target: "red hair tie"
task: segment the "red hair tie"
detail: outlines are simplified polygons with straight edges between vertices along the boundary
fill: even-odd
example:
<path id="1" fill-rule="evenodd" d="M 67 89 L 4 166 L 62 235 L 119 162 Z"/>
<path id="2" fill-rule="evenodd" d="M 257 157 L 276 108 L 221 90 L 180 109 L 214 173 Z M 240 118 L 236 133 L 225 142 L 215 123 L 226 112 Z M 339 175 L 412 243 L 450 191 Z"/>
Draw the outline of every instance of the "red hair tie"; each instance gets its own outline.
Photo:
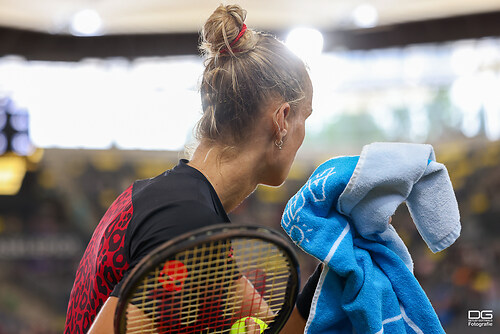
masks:
<path id="1" fill-rule="evenodd" d="M 247 28 L 246 24 L 243 23 L 242 27 L 238 35 L 237 36 L 229 45 L 231 47 L 236 43 L 237 43 L 239 39 L 243 36 L 247 29 Z M 224 53 L 229 51 L 225 48 L 221 50 L 220 53 Z M 234 52 L 238 52 L 238 50 L 231 50 Z"/>

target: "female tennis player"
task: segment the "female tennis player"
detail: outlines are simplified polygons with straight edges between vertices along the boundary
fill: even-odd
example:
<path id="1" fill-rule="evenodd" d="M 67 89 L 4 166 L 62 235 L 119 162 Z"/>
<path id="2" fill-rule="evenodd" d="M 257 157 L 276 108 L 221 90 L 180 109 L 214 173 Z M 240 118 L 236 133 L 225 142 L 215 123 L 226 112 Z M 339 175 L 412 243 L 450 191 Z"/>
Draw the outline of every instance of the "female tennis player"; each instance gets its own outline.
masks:
<path id="1" fill-rule="evenodd" d="M 200 48 L 206 58 L 201 87 L 203 114 L 197 126 L 199 144 L 190 161 L 180 160 L 177 166 L 151 179 L 136 181 L 115 200 L 99 223 L 80 262 L 68 305 L 65 333 L 112 333 L 114 312 L 117 304 L 117 292 L 127 273 L 146 255 L 158 246 L 180 234 L 202 227 L 230 221 L 226 213 L 234 209 L 261 184 L 279 186 L 284 182 L 305 134 L 305 122 L 312 111 L 312 85 L 304 63 L 281 42 L 271 35 L 247 28 L 244 22 L 247 12 L 237 5 L 221 6 L 208 18 L 203 28 Z M 282 332 L 291 333 L 303 332 L 306 314 L 295 310 Z M 246 326 L 250 333 L 256 325 L 249 319 Z M 309 287 L 309 295 L 314 288 Z"/>

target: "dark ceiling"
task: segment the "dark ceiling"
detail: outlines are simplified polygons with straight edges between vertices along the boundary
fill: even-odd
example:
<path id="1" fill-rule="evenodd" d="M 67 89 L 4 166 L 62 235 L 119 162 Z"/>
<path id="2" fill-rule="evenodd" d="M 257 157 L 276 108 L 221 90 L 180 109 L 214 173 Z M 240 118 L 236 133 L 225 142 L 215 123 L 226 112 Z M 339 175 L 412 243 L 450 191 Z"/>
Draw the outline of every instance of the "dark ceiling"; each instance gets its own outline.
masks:
<path id="1" fill-rule="evenodd" d="M 194 33 L 148 34 L 124 35 L 110 35 L 91 37 L 79 37 L 67 35 L 59 35 L 2 27 L 0 31 L 0 56 L 9 55 L 19 55 L 31 60 L 75 61 L 85 58 L 96 58 L 123 57 L 131 59 L 139 57 L 152 56 L 164 56 L 197 54 L 198 34 Z M 487 37 L 500 36 L 500 11 L 496 12 L 483 13 L 382 26 L 370 29 L 342 30 L 323 32 L 325 41 L 324 51 L 329 51 L 337 49 L 350 49 L 363 50 L 423 43 L 430 43 Z M 279 38 L 285 39 L 285 31 L 273 31 Z"/>

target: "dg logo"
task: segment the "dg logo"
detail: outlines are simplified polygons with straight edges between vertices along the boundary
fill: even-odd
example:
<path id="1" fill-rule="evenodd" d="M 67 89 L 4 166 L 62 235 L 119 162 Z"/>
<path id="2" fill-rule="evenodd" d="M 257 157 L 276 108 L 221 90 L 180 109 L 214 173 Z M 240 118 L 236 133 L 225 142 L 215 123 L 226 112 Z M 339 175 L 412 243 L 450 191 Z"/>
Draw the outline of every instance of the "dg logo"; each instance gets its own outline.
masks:
<path id="1" fill-rule="evenodd" d="M 493 318 L 493 314 L 492 310 L 469 310 L 468 313 L 468 320 L 492 320 Z"/>

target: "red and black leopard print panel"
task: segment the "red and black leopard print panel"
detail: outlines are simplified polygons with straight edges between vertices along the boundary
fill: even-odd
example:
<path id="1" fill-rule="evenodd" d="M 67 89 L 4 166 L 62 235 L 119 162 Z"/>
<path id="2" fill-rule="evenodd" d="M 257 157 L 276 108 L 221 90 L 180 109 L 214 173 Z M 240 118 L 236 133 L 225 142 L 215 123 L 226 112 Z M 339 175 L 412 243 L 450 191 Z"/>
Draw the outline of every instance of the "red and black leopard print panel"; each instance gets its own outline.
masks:
<path id="1" fill-rule="evenodd" d="M 89 243 L 77 270 L 75 281 L 70 297 L 67 314 L 65 329 L 65 334 L 86 333 L 89 329 L 95 317 L 115 286 L 121 279 L 129 266 L 126 255 L 124 244 L 127 227 L 133 215 L 132 196 L 132 185 L 118 197 L 109 208 L 99 223 Z"/>

